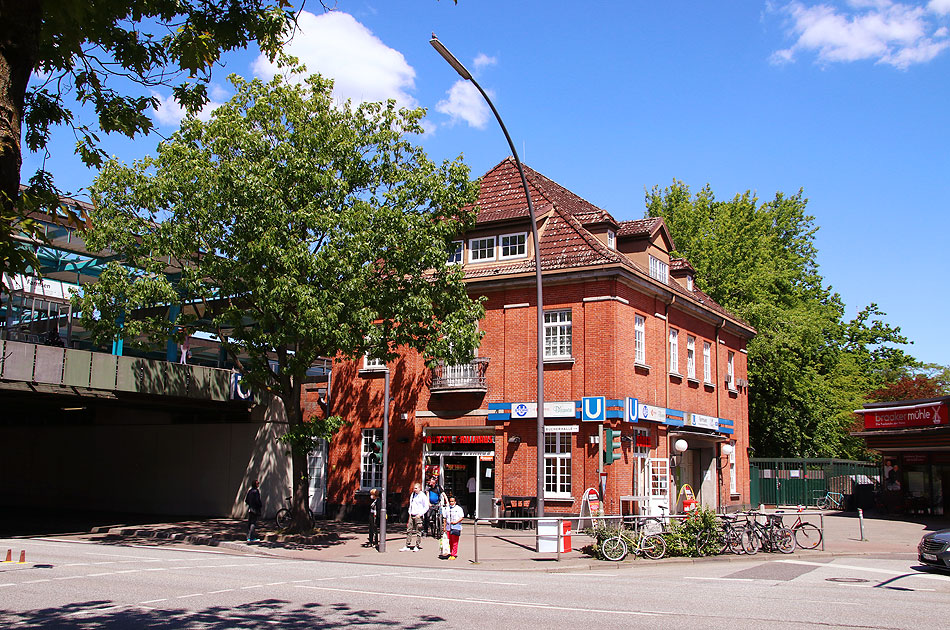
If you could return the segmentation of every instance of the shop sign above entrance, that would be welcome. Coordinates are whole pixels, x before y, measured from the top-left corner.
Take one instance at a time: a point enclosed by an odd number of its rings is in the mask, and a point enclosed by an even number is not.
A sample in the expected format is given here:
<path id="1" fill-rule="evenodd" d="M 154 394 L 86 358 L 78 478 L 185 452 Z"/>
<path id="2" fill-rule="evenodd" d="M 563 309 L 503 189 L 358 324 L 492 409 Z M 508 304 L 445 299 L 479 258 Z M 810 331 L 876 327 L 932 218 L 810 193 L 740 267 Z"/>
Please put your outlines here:
<path id="1" fill-rule="evenodd" d="M 576 414 L 576 403 L 573 401 L 563 401 L 559 402 L 544 402 L 544 414 L 546 418 L 574 418 Z M 515 402 L 511 404 L 511 419 L 533 418 L 537 417 L 537 402 Z"/>
<path id="2" fill-rule="evenodd" d="M 920 405 L 878 409 L 872 411 L 864 409 L 857 411 L 864 414 L 864 425 L 866 429 L 895 428 L 931 426 L 948 424 L 947 404 L 939 404 Z"/>
<path id="3" fill-rule="evenodd" d="M 427 435 L 425 438 L 425 444 L 494 444 L 494 435 Z"/>
<path id="4" fill-rule="evenodd" d="M 714 430 L 718 431 L 719 427 L 719 419 L 716 417 L 693 413 L 687 413 L 685 416 L 685 425 L 694 427 Z"/>
<path id="5" fill-rule="evenodd" d="M 666 410 L 664 407 L 641 404 L 638 405 L 638 418 L 642 420 L 646 420 L 663 423 L 666 421 Z"/>

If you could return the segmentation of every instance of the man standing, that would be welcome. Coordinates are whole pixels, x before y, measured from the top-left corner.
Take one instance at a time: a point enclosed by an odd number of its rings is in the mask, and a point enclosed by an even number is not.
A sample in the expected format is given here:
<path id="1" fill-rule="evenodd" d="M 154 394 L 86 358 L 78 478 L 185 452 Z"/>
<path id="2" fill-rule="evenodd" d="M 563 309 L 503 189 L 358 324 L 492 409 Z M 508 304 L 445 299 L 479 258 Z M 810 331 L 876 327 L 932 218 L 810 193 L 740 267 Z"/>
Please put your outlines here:
<path id="1" fill-rule="evenodd" d="M 415 483 L 409 501 L 409 515 L 407 523 L 406 540 L 406 544 L 400 551 L 411 551 L 415 552 L 421 549 L 421 531 L 424 515 L 428 512 L 430 505 L 427 493 L 422 492 L 420 483 Z"/>
<path id="2" fill-rule="evenodd" d="M 433 531 L 437 528 L 433 523 L 440 507 L 443 489 L 438 483 L 438 477 L 432 476 L 428 481 L 426 491 L 430 504 L 430 508 L 425 515 L 423 525 L 423 534 L 432 533 L 433 537 L 441 538 L 441 532 Z"/>
<path id="3" fill-rule="evenodd" d="M 247 516 L 248 520 L 248 527 L 247 542 L 257 542 L 258 540 L 256 533 L 256 524 L 262 511 L 262 501 L 259 489 L 259 482 L 257 478 L 252 479 L 252 486 L 247 493 L 244 501 L 248 508 Z"/>

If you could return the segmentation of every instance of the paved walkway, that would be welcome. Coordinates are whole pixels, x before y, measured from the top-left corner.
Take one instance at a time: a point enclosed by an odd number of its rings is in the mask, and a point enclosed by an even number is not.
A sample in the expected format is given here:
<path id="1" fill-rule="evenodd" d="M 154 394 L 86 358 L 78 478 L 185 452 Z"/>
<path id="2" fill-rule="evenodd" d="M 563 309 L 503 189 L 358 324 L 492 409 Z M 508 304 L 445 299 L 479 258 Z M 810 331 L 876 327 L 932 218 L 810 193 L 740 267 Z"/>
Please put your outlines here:
<path id="1" fill-rule="evenodd" d="M 252 544 L 244 542 L 246 527 L 243 521 L 228 519 L 205 519 L 136 525 L 105 525 L 94 527 L 91 532 L 71 534 L 67 537 L 91 541 L 168 546 L 209 545 L 233 552 L 302 559 L 400 566 L 452 566 L 478 569 L 550 571 L 608 569 L 651 561 L 639 559 L 616 563 L 598 561 L 580 550 L 591 541 L 586 536 L 575 534 L 572 538 L 574 550 L 560 555 L 535 552 L 535 532 L 503 529 L 484 524 L 478 526 L 476 565 L 475 526 L 466 521 L 461 541 L 458 561 L 441 560 L 438 556 L 438 541 L 426 538 L 420 552 L 399 552 L 404 544 L 404 525 L 390 524 L 385 554 L 365 545 L 367 537 L 365 525 L 345 522 L 319 521 L 317 534 L 309 537 L 280 536 L 273 531 L 273 522 L 264 523 L 261 542 Z M 861 539 L 859 519 L 855 513 L 823 513 L 825 548 L 811 551 L 795 550 L 798 557 L 814 559 L 856 555 L 898 555 L 911 560 L 916 557 L 916 546 L 922 534 L 933 530 L 950 527 L 950 519 L 865 517 L 864 522 L 864 540 Z M 742 560 L 743 556 L 729 556 L 710 558 L 667 558 L 655 562 L 697 562 Z M 756 558 L 787 557 L 780 554 L 759 554 Z M 819 515 L 813 514 L 804 520 L 818 523 Z"/>

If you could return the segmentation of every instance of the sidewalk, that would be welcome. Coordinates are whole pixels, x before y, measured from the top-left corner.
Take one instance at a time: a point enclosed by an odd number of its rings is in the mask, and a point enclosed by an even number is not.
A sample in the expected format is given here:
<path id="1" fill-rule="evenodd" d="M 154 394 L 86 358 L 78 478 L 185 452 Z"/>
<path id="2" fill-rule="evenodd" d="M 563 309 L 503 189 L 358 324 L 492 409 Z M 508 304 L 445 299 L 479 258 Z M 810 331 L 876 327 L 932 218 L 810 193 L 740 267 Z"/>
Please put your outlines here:
<path id="1" fill-rule="evenodd" d="M 129 526 L 109 525 L 94 527 L 89 533 L 73 534 L 70 538 L 94 541 L 169 546 L 208 545 L 236 553 L 299 559 L 414 567 L 439 567 L 531 571 L 603 570 L 654 562 L 641 559 L 629 559 L 622 563 L 599 561 L 578 550 L 591 543 L 589 538 L 575 533 L 572 539 L 573 551 L 561 554 L 559 562 L 555 553 L 539 554 L 535 552 L 535 532 L 531 530 L 509 530 L 493 527 L 486 522 L 478 525 L 478 564 L 475 564 L 475 525 L 465 521 L 459 551 L 459 559 L 454 562 L 438 558 L 438 540 L 425 538 L 421 552 L 399 552 L 405 541 L 402 524 L 391 524 L 387 533 L 387 551 L 383 553 L 364 545 L 367 539 L 366 526 L 361 523 L 318 521 L 318 532 L 311 536 L 280 536 L 272 530 L 273 522 L 265 522 L 259 543 L 245 543 L 246 525 L 244 521 L 229 519 L 203 519 Z M 777 559 L 793 557 L 813 559 L 860 555 L 898 555 L 911 560 L 916 557 L 916 546 L 922 535 L 928 531 L 950 527 L 950 520 L 918 517 L 891 518 L 864 517 L 865 540 L 861 541 L 859 519 L 855 513 L 824 513 L 825 548 L 810 551 L 797 549 L 794 556 L 759 553 L 757 559 Z M 743 560 L 744 556 L 727 555 L 710 558 L 666 558 L 655 562 L 708 562 Z M 819 517 L 814 513 L 804 519 L 817 524 Z"/>

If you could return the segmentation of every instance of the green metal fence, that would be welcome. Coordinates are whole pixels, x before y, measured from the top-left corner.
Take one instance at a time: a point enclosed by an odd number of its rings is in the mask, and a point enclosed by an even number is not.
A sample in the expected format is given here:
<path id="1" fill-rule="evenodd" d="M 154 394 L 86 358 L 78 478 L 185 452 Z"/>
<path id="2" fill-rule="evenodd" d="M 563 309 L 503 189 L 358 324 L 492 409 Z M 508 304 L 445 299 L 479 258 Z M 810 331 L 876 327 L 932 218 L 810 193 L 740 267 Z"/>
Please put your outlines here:
<path id="1" fill-rule="evenodd" d="M 855 495 L 865 489 L 871 489 L 880 483 L 881 465 L 873 462 L 834 459 L 768 458 L 752 458 L 750 462 L 751 505 L 815 505 L 817 497 L 824 496 L 826 492 L 837 492 L 847 496 Z"/>

